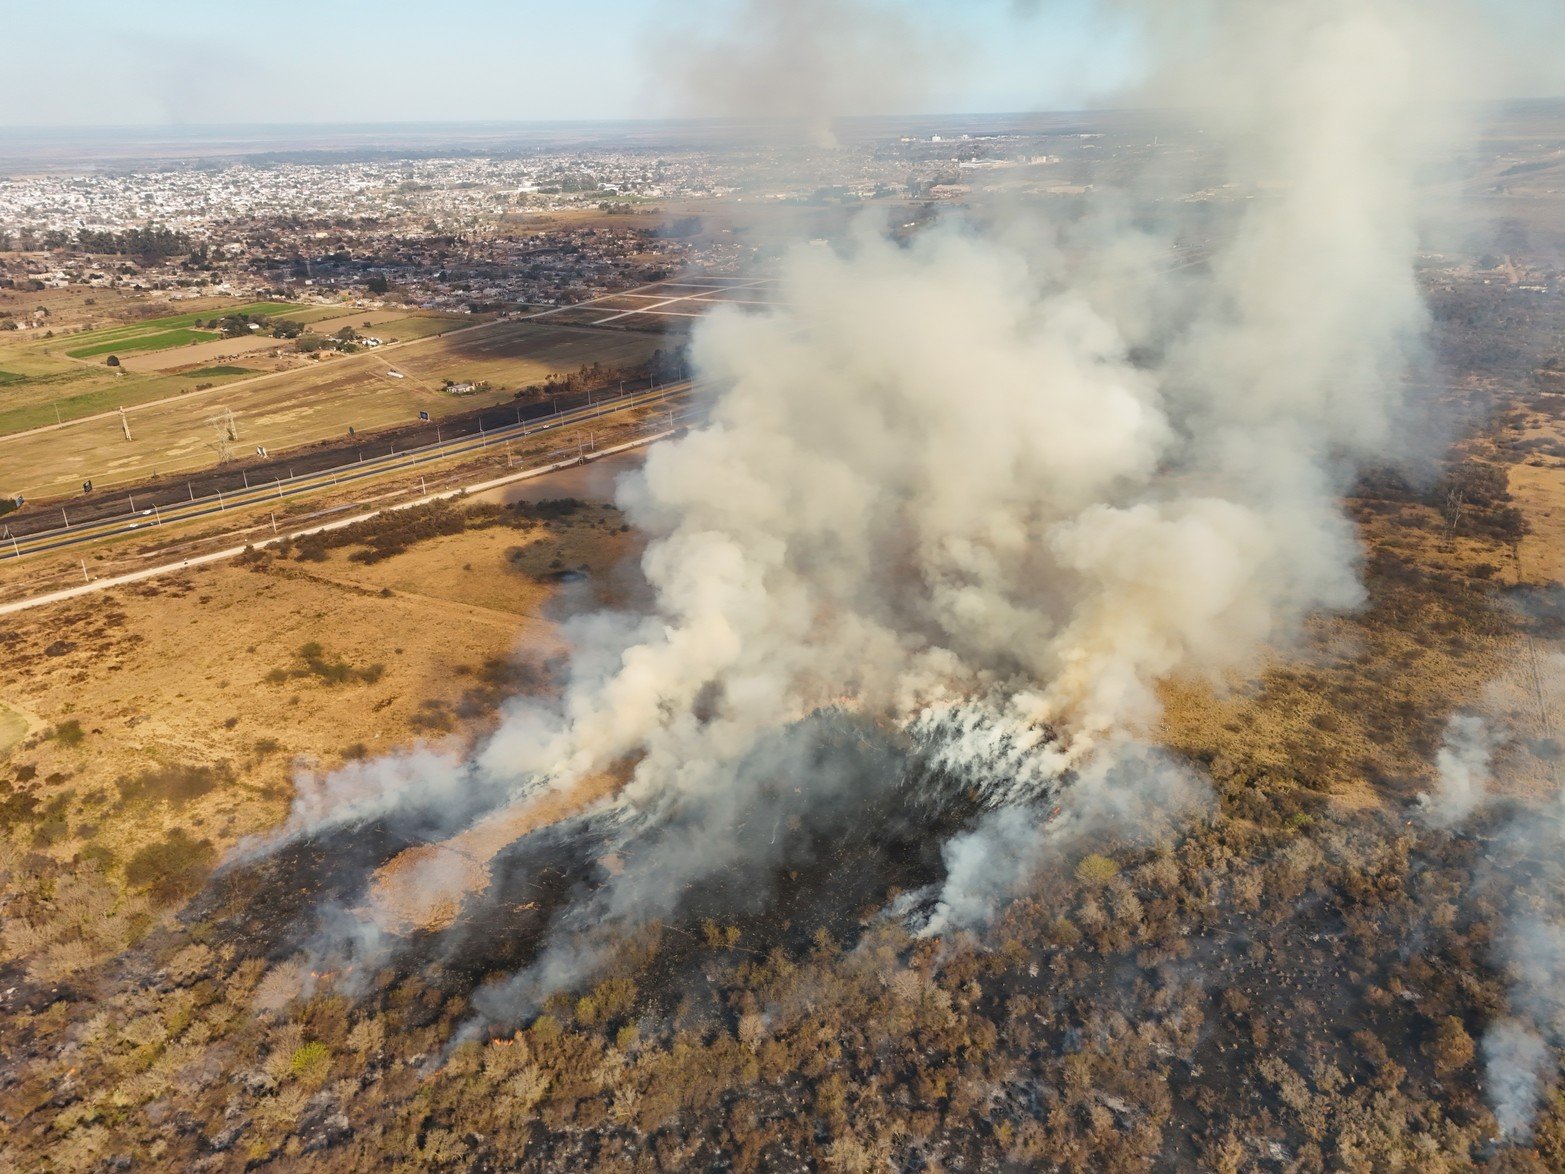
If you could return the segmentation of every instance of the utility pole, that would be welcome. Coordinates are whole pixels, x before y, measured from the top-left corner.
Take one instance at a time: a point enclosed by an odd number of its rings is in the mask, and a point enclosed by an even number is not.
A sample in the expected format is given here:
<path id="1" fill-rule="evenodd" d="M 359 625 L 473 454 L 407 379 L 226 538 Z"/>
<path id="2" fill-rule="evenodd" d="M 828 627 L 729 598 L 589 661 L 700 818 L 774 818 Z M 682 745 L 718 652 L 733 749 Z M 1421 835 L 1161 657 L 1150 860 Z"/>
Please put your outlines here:
<path id="1" fill-rule="evenodd" d="M 278 528 L 275 516 L 275 512 L 271 512 L 269 515 L 271 520 L 271 523 L 275 536 L 278 532 Z"/>
<path id="2" fill-rule="evenodd" d="M 65 507 L 61 506 L 61 510 L 65 528 L 69 529 L 70 525 L 67 513 Z"/>
<path id="3" fill-rule="evenodd" d="M 124 439 L 128 441 L 132 440 L 132 436 L 125 410 L 121 405 L 119 412 L 121 418 L 122 428 Z"/>
<path id="4" fill-rule="evenodd" d="M 90 575 L 87 570 L 84 558 L 81 561 L 81 567 L 84 578 L 84 582 L 90 583 L 91 579 Z"/>
<path id="5" fill-rule="evenodd" d="M 15 557 L 20 557 L 20 552 L 15 535 L 9 532 L 9 529 L 7 532 L 13 546 L 13 552 Z"/>
<path id="6" fill-rule="evenodd" d="M 155 520 L 155 524 L 161 526 L 161 516 L 156 502 L 154 500 L 153 509 Z"/>

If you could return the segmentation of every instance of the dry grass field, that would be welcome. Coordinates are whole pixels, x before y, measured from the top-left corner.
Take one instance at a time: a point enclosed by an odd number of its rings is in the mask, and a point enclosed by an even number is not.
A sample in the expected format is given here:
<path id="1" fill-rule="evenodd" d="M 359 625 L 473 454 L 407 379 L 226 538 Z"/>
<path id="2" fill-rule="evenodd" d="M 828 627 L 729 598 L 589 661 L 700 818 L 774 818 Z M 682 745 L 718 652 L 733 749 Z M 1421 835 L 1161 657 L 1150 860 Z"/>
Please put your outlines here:
<path id="1" fill-rule="evenodd" d="M 519 322 L 503 322 L 416 340 L 404 347 L 325 357 L 282 372 L 248 379 L 238 385 L 146 406 L 130 414 L 132 440 L 124 440 L 118 417 L 86 420 L 65 429 L 0 438 L 0 491 L 38 498 L 73 492 L 88 478 L 101 488 L 129 481 L 196 470 L 217 463 L 223 447 L 244 452 L 259 444 L 275 451 L 345 434 L 350 425 L 362 431 L 412 422 L 424 410 L 434 418 L 510 399 L 515 389 L 598 362 L 607 367 L 636 367 L 650 356 L 658 341 L 647 336 Z M 397 315 L 369 327 L 389 337 L 411 337 L 436 319 Z M 488 392 L 453 397 L 441 390 L 444 380 L 491 382 Z M 237 443 L 227 443 L 224 411 L 231 411 L 238 431 Z"/>
<path id="2" fill-rule="evenodd" d="M 0 640 L 0 769 L 7 779 L 0 815 L 12 828 L 23 810 L 39 819 L 30 848 L 62 862 L 83 858 L 104 876 L 139 891 L 137 866 L 166 850 L 183 862 L 151 883 L 153 905 L 176 896 L 224 850 L 281 818 L 296 777 L 418 743 L 459 742 L 485 727 L 501 697 L 526 687 L 561 649 L 546 608 L 560 567 L 584 568 L 607 585 L 633 545 L 612 508 L 585 505 L 563 517 L 539 519 L 492 507 L 483 528 L 416 540 L 403 552 L 355 562 L 360 545 L 218 566 L 8 618 Z M 127 915 L 86 943 L 76 933 L 45 949 L 40 971 L 63 976 L 146 929 L 147 896 L 126 892 Z"/>
<path id="3" fill-rule="evenodd" d="M 635 367 L 646 361 L 660 344 L 658 338 L 624 333 L 575 329 L 548 321 L 497 322 L 485 328 L 442 340 L 442 345 L 406 349 L 398 353 L 397 366 L 410 377 L 436 384 L 445 377 L 465 381 L 489 381 L 498 388 L 515 388 L 540 382 L 552 373 L 564 374 L 597 362 L 607 367 Z M 465 402 L 477 402 L 470 396 Z"/>

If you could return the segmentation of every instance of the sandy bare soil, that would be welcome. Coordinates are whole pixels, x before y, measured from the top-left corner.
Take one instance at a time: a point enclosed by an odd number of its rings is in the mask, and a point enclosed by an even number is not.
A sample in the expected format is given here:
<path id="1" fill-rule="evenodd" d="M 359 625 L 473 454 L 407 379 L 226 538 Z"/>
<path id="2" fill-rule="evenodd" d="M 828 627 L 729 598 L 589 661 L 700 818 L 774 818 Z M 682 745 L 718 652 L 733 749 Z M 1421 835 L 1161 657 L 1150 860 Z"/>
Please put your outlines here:
<path id="1" fill-rule="evenodd" d="M 121 366 L 134 373 L 167 371 L 195 365 L 219 364 L 240 359 L 246 355 L 285 348 L 290 344 L 273 337 L 263 336 L 254 338 L 241 337 L 221 339 L 158 351 L 135 352 L 121 356 Z"/>

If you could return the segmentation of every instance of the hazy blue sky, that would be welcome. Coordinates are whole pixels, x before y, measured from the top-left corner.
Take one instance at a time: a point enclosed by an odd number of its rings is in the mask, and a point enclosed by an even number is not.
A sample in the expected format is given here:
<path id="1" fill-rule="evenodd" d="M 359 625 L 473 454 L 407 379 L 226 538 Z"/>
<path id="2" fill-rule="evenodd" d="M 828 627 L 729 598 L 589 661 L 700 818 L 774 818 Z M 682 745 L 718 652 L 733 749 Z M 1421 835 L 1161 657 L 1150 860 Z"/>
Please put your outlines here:
<path id="1" fill-rule="evenodd" d="M 687 27 L 733 15 L 741 0 L 286 0 L 249 4 L 183 0 L 10 0 L 0 8 L 7 63 L 0 73 L 0 126 L 180 123 L 507 120 L 643 117 L 682 113 L 659 74 L 656 45 L 665 44 L 671 16 Z M 1135 67 L 1136 52 L 1129 40 L 1090 16 L 1090 0 L 1054 0 L 1046 13 L 1019 16 L 1029 6 L 1014 0 L 905 0 L 899 5 L 927 38 L 951 51 L 940 89 L 914 107 L 965 112 L 1063 108 L 1103 101 Z"/>

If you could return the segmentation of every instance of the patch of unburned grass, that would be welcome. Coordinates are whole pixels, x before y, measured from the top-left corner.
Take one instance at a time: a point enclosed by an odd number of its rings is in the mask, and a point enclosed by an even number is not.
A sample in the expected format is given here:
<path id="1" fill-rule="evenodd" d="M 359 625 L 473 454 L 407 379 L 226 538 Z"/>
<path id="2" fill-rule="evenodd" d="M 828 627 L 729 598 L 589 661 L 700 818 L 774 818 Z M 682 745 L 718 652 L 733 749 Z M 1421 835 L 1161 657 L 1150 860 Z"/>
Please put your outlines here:
<path id="1" fill-rule="evenodd" d="M 28 722 L 22 715 L 0 704 L 0 759 L 4 758 L 26 734 L 28 729 Z"/>

